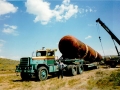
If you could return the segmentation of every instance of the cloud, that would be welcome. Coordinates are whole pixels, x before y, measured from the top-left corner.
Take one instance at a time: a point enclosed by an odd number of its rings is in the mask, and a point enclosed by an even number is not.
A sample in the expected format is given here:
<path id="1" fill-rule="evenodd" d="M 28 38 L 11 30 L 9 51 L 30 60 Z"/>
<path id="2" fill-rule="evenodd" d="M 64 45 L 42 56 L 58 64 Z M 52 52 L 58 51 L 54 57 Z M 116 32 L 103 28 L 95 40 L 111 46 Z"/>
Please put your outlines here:
<path id="1" fill-rule="evenodd" d="M 10 16 L 6 15 L 5 18 L 10 18 Z"/>
<path id="2" fill-rule="evenodd" d="M 85 39 L 89 39 L 93 37 L 89 35 L 86 37 L 85 38 Z"/>
<path id="3" fill-rule="evenodd" d="M 13 60 L 20 60 L 21 57 L 20 56 L 16 56 L 12 55 L 7 58 L 9 58 Z"/>
<path id="4" fill-rule="evenodd" d="M 91 26 L 95 26 L 95 24 L 88 24 L 88 26 L 93 27 Z"/>
<path id="5" fill-rule="evenodd" d="M 118 55 L 115 49 L 116 48 L 107 48 L 109 49 L 104 49 L 104 54 L 102 50 L 99 50 L 99 52 L 102 56 L 106 55 L 104 56 L 109 55 Z"/>
<path id="6" fill-rule="evenodd" d="M 0 15 L 0 21 L 2 21 L 6 19 L 10 18 L 10 15 L 6 15 L 8 14 L 4 15 Z"/>
<path id="7" fill-rule="evenodd" d="M 8 55 L 10 56 L 5 55 L 7 56 L 0 56 L 0 58 L 7 58 L 13 60 L 20 60 L 21 57 L 19 56 Z"/>
<path id="8" fill-rule="evenodd" d="M 0 58 L 6 58 L 4 56 L 0 56 Z"/>
<path id="9" fill-rule="evenodd" d="M 1 39 L 0 40 L 0 52 L 2 52 L 2 48 L 4 45 L 6 41 L 5 41 Z"/>
<path id="10" fill-rule="evenodd" d="M 79 8 L 79 13 L 81 14 L 91 12 L 96 12 L 97 11 L 93 6 L 93 8 L 88 6 L 84 8 Z"/>
<path id="11" fill-rule="evenodd" d="M 16 32 L 17 26 L 11 25 L 12 26 L 5 24 L 4 25 L 4 29 L 1 31 L 6 34 L 11 34 L 15 36 L 19 35 L 18 34 L 17 30 Z"/>
<path id="12" fill-rule="evenodd" d="M 27 12 L 30 14 L 32 14 L 36 16 L 36 19 L 35 17 L 34 22 L 39 22 L 40 20 L 41 24 L 45 25 L 49 23 L 50 21 L 51 23 L 51 19 L 55 18 L 55 20 L 59 22 L 68 20 L 70 18 L 73 16 L 75 16 L 78 12 L 78 6 L 76 5 L 70 4 L 70 0 L 63 0 L 62 4 L 60 5 L 56 5 L 54 9 L 52 9 L 54 10 L 50 9 L 50 3 L 46 1 L 42 0 L 35 0 L 37 1 L 31 0 L 27 0 L 25 4 L 26 8 L 27 8 Z"/>
<path id="13" fill-rule="evenodd" d="M 0 40 L 0 49 L 6 41 L 5 41 L 1 39 Z"/>
<path id="14" fill-rule="evenodd" d="M 86 15 L 88 13 L 93 13 L 94 11 L 94 13 L 98 11 L 93 7 L 85 6 L 87 7 L 82 7 L 78 9 L 80 10 L 78 10 L 80 14 L 81 17 L 82 15 L 82 17 Z"/>
<path id="15" fill-rule="evenodd" d="M 5 0 L 0 0 L 0 15 L 2 15 L 10 13 L 15 13 L 17 11 L 18 7 L 16 7 L 12 4 L 8 2 Z"/>
<path id="16" fill-rule="evenodd" d="M 67 20 L 73 16 L 77 13 L 78 13 L 78 6 L 76 5 L 70 4 L 70 0 L 63 0 L 62 4 L 60 6 L 58 5 L 57 4 L 54 10 L 54 14 L 55 16 L 57 21 Z"/>

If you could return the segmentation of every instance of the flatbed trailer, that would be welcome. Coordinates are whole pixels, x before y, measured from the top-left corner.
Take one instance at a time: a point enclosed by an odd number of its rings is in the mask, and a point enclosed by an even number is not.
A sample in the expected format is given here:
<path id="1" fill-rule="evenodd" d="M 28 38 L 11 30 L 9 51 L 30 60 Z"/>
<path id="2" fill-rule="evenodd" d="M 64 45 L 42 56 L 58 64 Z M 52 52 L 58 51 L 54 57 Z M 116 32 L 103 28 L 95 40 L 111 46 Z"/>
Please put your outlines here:
<path id="1" fill-rule="evenodd" d="M 78 74 L 81 74 L 85 69 L 85 71 L 91 69 L 91 68 L 98 69 L 99 67 L 99 62 L 94 62 L 90 63 L 89 61 L 85 61 L 84 59 L 64 59 L 66 60 L 61 60 L 61 63 L 62 61 L 65 65 L 66 63 L 65 71 L 69 73 L 69 74 L 74 76 Z"/>

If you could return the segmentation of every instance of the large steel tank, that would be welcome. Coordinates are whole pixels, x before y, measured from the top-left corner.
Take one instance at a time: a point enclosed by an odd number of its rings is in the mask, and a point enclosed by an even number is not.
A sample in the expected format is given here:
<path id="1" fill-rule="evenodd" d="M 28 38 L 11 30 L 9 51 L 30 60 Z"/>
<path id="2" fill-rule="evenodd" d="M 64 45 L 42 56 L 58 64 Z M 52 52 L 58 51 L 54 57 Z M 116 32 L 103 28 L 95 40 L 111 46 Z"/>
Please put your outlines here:
<path id="1" fill-rule="evenodd" d="M 93 62 L 96 61 L 100 61 L 102 58 L 102 56 L 96 51 L 89 46 L 85 44 L 73 36 L 69 35 L 65 35 L 67 36 L 62 37 L 60 41 L 59 40 L 59 44 L 58 47 L 61 53 L 62 53 L 62 57 L 65 59 L 66 58 L 71 59 L 78 58 L 83 59 L 87 61 Z"/>

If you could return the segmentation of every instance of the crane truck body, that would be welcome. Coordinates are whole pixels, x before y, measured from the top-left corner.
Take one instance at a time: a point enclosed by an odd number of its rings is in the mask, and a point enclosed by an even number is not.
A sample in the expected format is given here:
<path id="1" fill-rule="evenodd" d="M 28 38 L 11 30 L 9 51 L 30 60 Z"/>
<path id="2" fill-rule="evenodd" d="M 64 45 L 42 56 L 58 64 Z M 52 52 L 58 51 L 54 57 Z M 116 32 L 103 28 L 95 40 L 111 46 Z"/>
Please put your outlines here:
<path id="1" fill-rule="evenodd" d="M 95 21 L 97 22 L 104 28 L 111 37 L 114 43 L 116 51 L 117 51 L 118 57 L 116 58 L 111 58 L 108 60 L 105 59 L 105 64 L 109 65 L 111 67 L 116 67 L 117 64 L 120 63 L 120 52 L 118 50 L 117 46 L 116 46 L 114 41 L 116 41 L 120 46 L 120 41 L 110 29 L 99 19 L 101 18 L 99 18 Z"/>

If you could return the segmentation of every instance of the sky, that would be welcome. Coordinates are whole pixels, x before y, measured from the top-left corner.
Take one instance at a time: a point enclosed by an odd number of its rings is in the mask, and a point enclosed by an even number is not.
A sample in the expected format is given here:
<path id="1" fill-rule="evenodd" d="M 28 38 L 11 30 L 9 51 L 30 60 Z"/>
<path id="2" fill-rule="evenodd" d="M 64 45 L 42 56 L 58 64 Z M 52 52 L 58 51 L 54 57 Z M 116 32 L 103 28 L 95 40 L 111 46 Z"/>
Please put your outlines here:
<path id="1" fill-rule="evenodd" d="M 0 0 L 0 57 L 3 58 L 7 58 L 15 60 L 19 60 L 22 57 L 36 56 L 35 55 L 36 50 L 41 49 L 44 47 L 47 49 L 57 49 L 56 56 L 60 57 L 61 55 L 58 48 L 58 44 L 61 38 L 66 35 L 71 35 L 75 37 L 79 40 L 88 45 L 98 52 L 102 55 L 116 55 L 117 53 L 110 35 L 97 23 L 96 22 L 96 21 L 99 17 L 111 31 L 115 34 L 118 39 L 120 39 L 120 1 L 118 0 Z M 102 50 L 101 44 L 99 40 L 99 35 L 101 38 L 103 48 Z M 120 53 L 120 47 L 117 42 L 116 44 L 119 51 Z"/>

